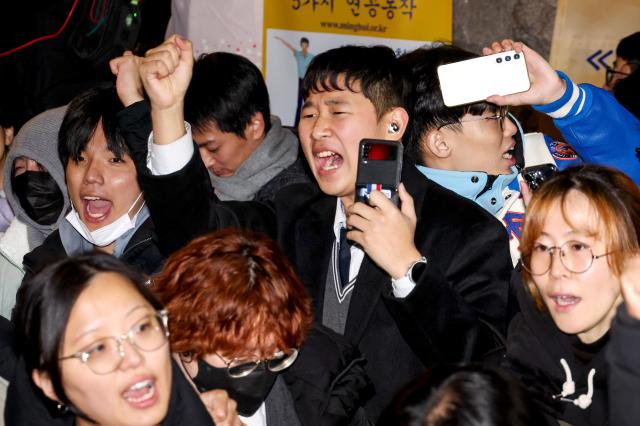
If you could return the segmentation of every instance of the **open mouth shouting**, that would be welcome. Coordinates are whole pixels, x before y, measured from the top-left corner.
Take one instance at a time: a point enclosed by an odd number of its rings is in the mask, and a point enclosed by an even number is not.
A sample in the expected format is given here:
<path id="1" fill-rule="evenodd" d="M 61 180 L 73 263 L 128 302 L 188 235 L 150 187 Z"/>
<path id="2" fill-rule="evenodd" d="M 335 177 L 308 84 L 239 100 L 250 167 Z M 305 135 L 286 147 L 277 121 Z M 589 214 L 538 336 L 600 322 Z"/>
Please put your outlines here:
<path id="1" fill-rule="evenodd" d="M 86 222 L 98 224 L 105 220 L 109 215 L 113 206 L 112 201 L 95 196 L 82 196 L 82 202 L 83 216 Z"/>
<path id="2" fill-rule="evenodd" d="M 506 160 L 510 163 L 511 166 L 515 165 L 516 161 L 515 154 L 515 145 L 509 149 L 502 154 L 502 158 Z"/>
<path id="3" fill-rule="evenodd" d="M 326 175 L 331 173 L 335 170 L 339 168 L 343 163 L 343 157 L 335 152 L 327 150 L 314 153 L 314 157 L 315 161 L 316 169 L 320 175 Z"/>
<path id="4" fill-rule="evenodd" d="M 123 392 L 122 393 L 123 398 L 134 408 L 143 409 L 154 405 L 158 398 L 158 392 L 157 392 L 154 379 L 148 378 L 149 379 L 139 380 L 134 383 Z"/>
<path id="5" fill-rule="evenodd" d="M 568 312 L 580 303 L 581 298 L 570 294 L 553 294 L 549 297 L 554 303 L 554 307 L 557 312 Z"/>

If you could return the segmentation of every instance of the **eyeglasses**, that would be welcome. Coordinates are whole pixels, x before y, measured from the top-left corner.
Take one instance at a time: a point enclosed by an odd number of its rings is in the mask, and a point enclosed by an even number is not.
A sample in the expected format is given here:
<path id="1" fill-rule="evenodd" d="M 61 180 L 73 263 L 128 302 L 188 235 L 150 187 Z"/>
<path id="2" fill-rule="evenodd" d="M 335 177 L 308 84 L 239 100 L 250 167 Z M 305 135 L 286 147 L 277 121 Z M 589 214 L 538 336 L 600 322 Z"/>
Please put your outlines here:
<path id="1" fill-rule="evenodd" d="M 457 124 L 487 120 L 498 120 L 501 130 L 504 130 L 504 121 L 508 116 L 509 106 L 500 106 L 497 114 L 492 116 L 481 116 L 467 119 L 463 120 L 459 120 L 455 122 L 447 123 L 437 127 L 437 131 L 444 127 L 452 125 Z"/>
<path id="2" fill-rule="evenodd" d="M 166 343 L 169 335 L 168 326 L 168 315 L 165 309 L 146 316 L 134 324 L 130 330 L 122 335 L 103 338 L 96 341 L 89 345 L 87 349 L 59 359 L 60 361 L 77 358 L 91 369 L 96 374 L 107 374 L 116 370 L 120 364 L 125 354 L 123 347 L 123 341 L 128 340 L 130 344 L 143 351 L 150 352 L 157 350 Z"/>
<path id="3" fill-rule="evenodd" d="M 257 369 L 260 363 L 265 363 L 267 369 L 273 372 L 280 372 L 291 366 L 297 358 L 298 354 L 298 350 L 290 347 L 289 349 L 275 353 L 272 357 L 267 359 L 235 358 L 230 361 L 225 360 L 222 356 L 217 353 L 216 354 L 225 364 L 227 368 L 229 376 L 233 378 L 241 378 L 247 376 Z"/>
<path id="4" fill-rule="evenodd" d="M 620 75 L 618 76 L 623 76 L 622 78 L 629 76 L 637 68 L 640 64 L 634 61 L 627 62 L 627 64 L 631 67 L 632 71 L 631 73 L 627 73 L 615 70 L 614 69 L 610 67 L 606 67 L 605 72 L 605 80 L 607 84 L 611 83 L 613 79 L 615 74 Z"/>
<path id="5" fill-rule="evenodd" d="M 577 274 L 584 273 L 590 269 L 594 261 L 613 253 L 609 252 L 598 255 L 594 255 L 591 248 L 585 244 L 577 241 L 569 241 L 560 246 L 547 246 L 543 244 L 536 243 L 533 248 L 532 252 L 527 256 L 523 256 L 523 267 L 530 273 L 536 276 L 545 274 L 551 269 L 553 256 L 556 251 L 559 253 L 559 259 L 562 264 L 569 272 Z"/>

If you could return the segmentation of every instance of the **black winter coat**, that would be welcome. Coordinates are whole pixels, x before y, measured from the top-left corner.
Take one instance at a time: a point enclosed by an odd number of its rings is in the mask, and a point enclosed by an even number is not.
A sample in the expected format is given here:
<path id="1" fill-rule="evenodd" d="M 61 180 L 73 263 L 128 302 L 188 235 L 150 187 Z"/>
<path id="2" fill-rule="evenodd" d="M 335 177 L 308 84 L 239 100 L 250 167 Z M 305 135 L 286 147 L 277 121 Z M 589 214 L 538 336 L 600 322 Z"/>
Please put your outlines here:
<path id="1" fill-rule="evenodd" d="M 397 299 L 391 294 L 391 278 L 365 255 L 352 296 L 344 336 L 361 351 L 367 360 L 367 372 L 374 382 L 376 393 L 366 406 L 367 415 L 374 421 L 400 388 L 431 365 L 442 362 L 463 362 L 477 359 L 494 347 L 492 330 L 506 330 L 506 310 L 511 263 L 507 235 L 502 225 L 476 204 L 426 179 L 406 158 L 401 180 L 414 199 L 418 220 L 414 244 L 429 259 L 415 288 L 406 299 Z M 323 194 L 315 183 L 288 186 L 279 193 L 274 204 L 269 205 L 253 202 L 219 202 L 213 193 L 206 170 L 196 148 L 190 162 L 182 169 L 169 175 L 152 176 L 146 167 L 147 133 L 132 130 L 127 133 L 127 141 L 138 168 L 138 177 L 155 224 L 160 246 L 166 255 L 182 247 L 194 237 L 225 227 L 258 229 L 276 238 L 311 295 L 316 321 L 321 322 L 326 273 L 334 237 L 332 229 L 337 199 Z"/>
<path id="2" fill-rule="evenodd" d="M 369 424 L 361 408 L 374 392 L 373 385 L 366 371 L 366 361 L 360 352 L 334 331 L 322 326 L 314 325 L 302 345 L 296 362 L 281 374 L 294 401 L 294 406 L 301 425 L 306 426 L 337 426 L 344 425 L 363 426 Z M 267 417 L 269 408 L 267 405 Z"/>

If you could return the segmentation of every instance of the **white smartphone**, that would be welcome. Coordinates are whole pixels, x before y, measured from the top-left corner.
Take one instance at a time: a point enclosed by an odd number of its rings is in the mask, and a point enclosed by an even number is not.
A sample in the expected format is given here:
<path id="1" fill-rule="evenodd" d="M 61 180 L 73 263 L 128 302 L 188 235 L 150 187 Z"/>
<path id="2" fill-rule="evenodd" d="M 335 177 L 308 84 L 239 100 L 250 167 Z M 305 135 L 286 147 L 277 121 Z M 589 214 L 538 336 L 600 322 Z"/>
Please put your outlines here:
<path id="1" fill-rule="evenodd" d="M 507 95 L 526 91 L 530 88 L 530 83 L 525 62 L 524 53 L 513 50 L 439 66 L 437 70 L 442 94 L 445 105 L 450 107 L 482 101 L 492 95 Z"/>

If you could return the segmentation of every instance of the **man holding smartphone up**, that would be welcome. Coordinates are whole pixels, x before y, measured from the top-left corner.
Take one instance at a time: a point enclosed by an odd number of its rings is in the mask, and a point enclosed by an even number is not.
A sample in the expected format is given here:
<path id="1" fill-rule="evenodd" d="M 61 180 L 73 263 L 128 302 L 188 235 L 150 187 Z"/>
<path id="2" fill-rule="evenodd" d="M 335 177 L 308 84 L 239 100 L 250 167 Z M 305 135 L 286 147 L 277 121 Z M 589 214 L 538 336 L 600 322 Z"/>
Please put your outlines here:
<path id="1" fill-rule="evenodd" d="M 524 92 L 501 96 L 491 96 L 484 101 L 458 106 L 449 107 L 445 105 L 437 73 L 438 66 L 479 57 L 477 55 L 452 46 L 443 46 L 432 49 L 418 49 L 403 56 L 400 61 L 407 67 L 410 81 L 415 82 L 409 108 L 411 118 L 405 139 L 406 151 L 424 175 L 445 187 L 477 203 L 503 223 L 509 235 L 513 266 L 518 262 L 520 231 L 524 216 L 524 205 L 521 195 L 527 188 L 520 184 L 520 168 L 547 163 L 555 164 L 560 169 L 586 162 L 616 167 L 628 174 L 636 183 L 640 183 L 640 164 L 635 156 L 635 148 L 640 137 L 640 122 L 621 106 L 605 91 L 590 85 L 576 85 L 564 74 L 556 71 L 537 53 L 522 43 L 504 40 L 482 50 L 485 55 L 515 50 L 517 54 L 523 53 L 531 87 Z M 508 111 L 508 105 L 519 105 L 530 104 L 554 118 L 554 123 L 570 144 L 554 141 L 540 133 L 523 134 L 518 122 Z"/>
<path id="2" fill-rule="evenodd" d="M 298 184 L 282 189 L 271 206 L 254 203 L 221 203 L 207 192 L 206 177 L 182 115 L 182 98 L 189 80 L 192 54 L 189 42 L 175 36 L 146 54 L 139 70 L 151 104 L 153 131 L 148 168 L 140 180 L 162 243 L 171 252 L 195 236 L 224 225 L 247 226 L 252 212 L 276 221 L 274 233 L 312 298 L 315 319 L 339 332 L 359 348 L 369 362 L 367 368 L 377 392 L 365 406 L 367 418 L 374 422 L 394 394 L 406 383 L 435 363 L 476 361 L 493 348 L 493 332 L 503 332 L 506 325 L 507 288 L 510 271 L 507 238 L 498 222 L 475 204 L 425 179 L 412 164 L 405 161 L 398 190 L 400 208 L 378 191 L 371 192 L 368 204 L 355 201 L 359 143 L 364 138 L 383 139 L 399 143 L 409 119 L 405 106 L 406 83 L 391 49 L 382 46 L 370 47 L 346 46 L 319 54 L 311 64 L 303 82 L 304 103 L 299 128 L 300 144 L 316 181 L 312 184 Z"/>

